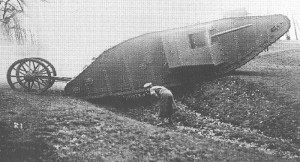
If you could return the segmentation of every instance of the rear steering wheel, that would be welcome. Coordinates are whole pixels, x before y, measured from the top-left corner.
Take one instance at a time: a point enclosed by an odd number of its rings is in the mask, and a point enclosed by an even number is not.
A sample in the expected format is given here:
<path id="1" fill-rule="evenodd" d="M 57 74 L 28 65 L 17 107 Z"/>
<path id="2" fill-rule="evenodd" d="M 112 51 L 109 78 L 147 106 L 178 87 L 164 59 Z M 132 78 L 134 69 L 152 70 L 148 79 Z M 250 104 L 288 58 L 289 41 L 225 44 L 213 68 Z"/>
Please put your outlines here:
<path id="1" fill-rule="evenodd" d="M 45 91 L 52 86 L 51 83 L 52 80 L 50 71 L 45 64 L 41 61 L 37 59 L 30 58 L 26 58 L 17 61 L 12 64 L 9 68 L 7 72 L 7 80 L 11 88 L 18 91 L 22 91 L 34 93 L 38 94 L 43 92 Z"/>

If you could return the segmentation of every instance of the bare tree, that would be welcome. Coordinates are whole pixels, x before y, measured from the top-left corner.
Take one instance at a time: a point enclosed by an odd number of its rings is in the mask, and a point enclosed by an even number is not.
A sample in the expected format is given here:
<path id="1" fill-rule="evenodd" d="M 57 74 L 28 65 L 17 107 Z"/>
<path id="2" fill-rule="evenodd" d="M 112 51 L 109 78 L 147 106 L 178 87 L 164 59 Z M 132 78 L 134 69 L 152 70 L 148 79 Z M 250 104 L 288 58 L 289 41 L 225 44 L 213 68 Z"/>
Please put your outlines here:
<path id="1" fill-rule="evenodd" d="M 23 14 L 24 12 L 24 7 L 26 6 L 26 2 L 23 0 L 0 0 L 0 21 L 3 32 L 2 34 L 5 34 L 9 40 L 16 40 L 18 44 L 23 44 L 26 39 L 26 35 L 31 36 L 31 33 L 26 33 L 26 31 L 25 29 L 21 27 L 19 18 L 18 17 L 19 14 Z M 45 0 L 40 0 L 43 1 L 47 1 Z"/>

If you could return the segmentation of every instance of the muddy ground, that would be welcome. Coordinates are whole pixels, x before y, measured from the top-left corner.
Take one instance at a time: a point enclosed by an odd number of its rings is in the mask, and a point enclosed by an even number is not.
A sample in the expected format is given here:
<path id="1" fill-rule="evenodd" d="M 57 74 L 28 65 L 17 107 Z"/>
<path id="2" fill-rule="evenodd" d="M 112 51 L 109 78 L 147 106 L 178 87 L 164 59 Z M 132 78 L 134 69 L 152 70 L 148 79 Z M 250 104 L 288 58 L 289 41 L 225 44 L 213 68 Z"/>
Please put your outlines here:
<path id="1" fill-rule="evenodd" d="M 72 161 L 76 160 L 121 161 L 298 161 L 300 154 L 300 124 L 299 120 L 300 96 L 300 65 L 300 49 L 297 43 L 284 43 L 274 46 L 231 74 L 216 79 L 203 81 L 197 84 L 182 88 L 173 89 L 179 110 L 173 116 L 174 125 L 156 126 L 159 121 L 156 116 L 156 109 L 146 97 L 136 100 L 130 99 L 121 103 L 112 98 L 102 101 L 85 101 L 72 98 L 63 95 L 62 86 L 59 84 L 42 95 L 34 95 L 10 90 L 6 83 L 1 83 L 0 96 L 0 161 Z"/>

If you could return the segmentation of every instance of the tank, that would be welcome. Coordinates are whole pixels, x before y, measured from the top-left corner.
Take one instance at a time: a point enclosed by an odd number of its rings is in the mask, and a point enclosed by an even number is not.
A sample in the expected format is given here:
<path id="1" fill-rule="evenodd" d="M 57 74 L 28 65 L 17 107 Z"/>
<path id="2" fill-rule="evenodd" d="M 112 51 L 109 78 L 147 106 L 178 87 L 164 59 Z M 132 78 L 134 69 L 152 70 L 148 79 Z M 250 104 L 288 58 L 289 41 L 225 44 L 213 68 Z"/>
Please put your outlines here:
<path id="1" fill-rule="evenodd" d="M 66 95 L 73 96 L 86 99 L 99 98 L 107 96 L 112 96 L 136 94 L 144 92 L 143 85 L 148 82 L 168 87 L 184 85 L 189 79 L 223 75 L 244 65 L 285 34 L 290 29 L 290 21 L 285 15 L 269 15 L 267 16 L 253 16 L 226 18 L 204 23 L 198 23 L 194 25 L 162 31 L 145 34 L 125 41 L 105 51 L 101 54 L 85 69 L 77 76 L 66 84 L 65 91 Z"/>

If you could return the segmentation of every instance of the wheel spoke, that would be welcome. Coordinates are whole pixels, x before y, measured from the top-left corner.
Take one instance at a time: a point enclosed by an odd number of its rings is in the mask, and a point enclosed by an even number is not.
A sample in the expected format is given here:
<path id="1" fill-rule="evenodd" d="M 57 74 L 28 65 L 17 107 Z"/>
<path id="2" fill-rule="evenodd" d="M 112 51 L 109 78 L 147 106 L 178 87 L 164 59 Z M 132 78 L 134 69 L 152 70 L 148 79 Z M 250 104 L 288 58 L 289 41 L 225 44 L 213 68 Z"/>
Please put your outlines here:
<path id="1" fill-rule="evenodd" d="M 33 89 L 34 82 L 31 82 L 30 90 L 31 89 Z"/>
<path id="2" fill-rule="evenodd" d="M 21 82 L 23 85 L 24 86 L 26 87 L 26 83 L 28 83 L 25 79 L 24 82 L 25 83 Z"/>
<path id="3" fill-rule="evenodd" d="M 42 83 L 46 86 L 47 86 L 47 81 L 46 81 L 42 79 L 41 78 Z"/>
<path id="4" fill-rule="evenodd" d="M 35 72 L 36 68 L 35 63 L 33 61 L 33 66 Z"/>
<path id="5" fill-rule="evenodd" d="M 35 76 L 43 79 L 47 79 L 49 77 L 46 75 L 35 75 Z"/>
<path id="6" fill-rule="evenodd" d="M 30 60 L 28 64 L 29 64 L 28 68 L 29 66 L 29 71 L 32 72 L 33 68 L 32 70 L 31 63 L 31 62 Z"/>
<path id="7" fill-rule="evenodd" d="M 39 73 L 40 70 L 39 70 L 41 66 L 40 65 L 39 63 L 36 68 L 36 69 Z"/>
<path id="8" fill-rule="evenodd" d="M 34 71 L 34 62 L 32 61 L 30 61 L 30 66 L 33 71 Z"/>
<path id="9" fill-rule="evenodd" d="M 29 67 L 31 71 L 31 61 L 28 61 Z"/>
<path id="10" fill-rule="evenodd" d="M 30 71 L 33 72 L 32 61 L 28 61 L 29 63 Z"/>
<path id="11" fill-rule="evenodd" d="M 18 81 L 11 84 L 15 85 L 16 83 L 20 83 Z"/>
<path id="12" fill-rule="evenodd" d="M 34 61 L 32 61 L 31 65 L 32 63 L 32 68 L 34 72 L 35 66 Z"/>
<path id="13" fill-rule="evenodd" d="M 26 61 L 25 64 L 24 62 L 22 66 L 25 65 L 29 68 L 29 72 L 31 69 L 27 64 Z M 25 71 L 25 68 L 24 69 Z"/>
<path id="14" fill-rule="evenodd" d="M 22 67 L 24 72 L 28 72 L 28 70 L 26 70 L 25 66 L 24 68 L 24 64 L 23 63 L 20 69 L 19 69 L 20 71 Z"/>
<path id="15" fill-rule="evenodd" d="M 36 85 L 38 84 L 34 83 L 37 81 L 33 81 L 34 88 L 35 87 L 39 89 L 40 89 L 40 87 Z"/>
<path id="16" fill-rule="evenodd" d="M 37 82 L 39 89 L 41 89 L 40 85 L 41 85 L 39 81 L 38 80 L 34 80 Z"/>
<path id="17" fill-rule="evenodd" d="M 45 87 L 46 87 L 46 85 L 43 80 L 39 79 L 43 82 L 40 82 L 37 78 L 36 80 L 37 82 Z"/>
<path id="18" fill-rule="evenodd" d="M 48 77 L 44 76 L 40 78 L 39 79 L 45 83 L 49 80 Z"/>
<path id="19" fill-rule="evenodd" d="M 26 79 L 20 79 L 19 82 L 21 82 L 25 80 Z"/>
<path id="20" fill-rule="evenodd" d="M 24 79 L 20 79 L 16 81 L 19 81 L 17 82 L 21 84 L 19 85 L 25 84 L 22 82 L 26 80 Z"/>
<path id="21" fill-rule="evenodd" d="M 36 83 L 35 82 L 35 81 L 32 82 L 32 86 L 33 88 L 31 89 L 36 89 L 34 90 L 38 89 L 38 87 Z"/>
<path id="22" fill-rule="evenodd" d="M 46 73 L 42 73 L 38 72 L 37 74 L 39 74 L 36 76 L 48 76 L 48 74 Z"/>
<path id="23" fill-rule="evenodd" d="M 22 78 L 26 76 L 18 76 L 12 75 L 9 77 L 17 77 Z"/>
<path id="24" fill-rule="evenodd" d="M 26 75 L 26 74 L 20 71 L 17 71 L 20 73 L 24 75 Z"/>
<path id="25" fill-rule="evenodd" d="M 19 71 L 22 71 L 27 72 L 24 66 L 22 64 L 19 69 Z"/>
<path id="26" fill-rule="evenodd" d="M 40 82 L 39 82 L 42 88 L 39 89 L 42 89 L 46 87 L 46 85 Z"/>
<path id="27" fill-rule="evenodd" d="M 45 75 L 47 73 L 46 69 L 43 69 L 38 72 L 41 73 L 46 72 Z"/>

